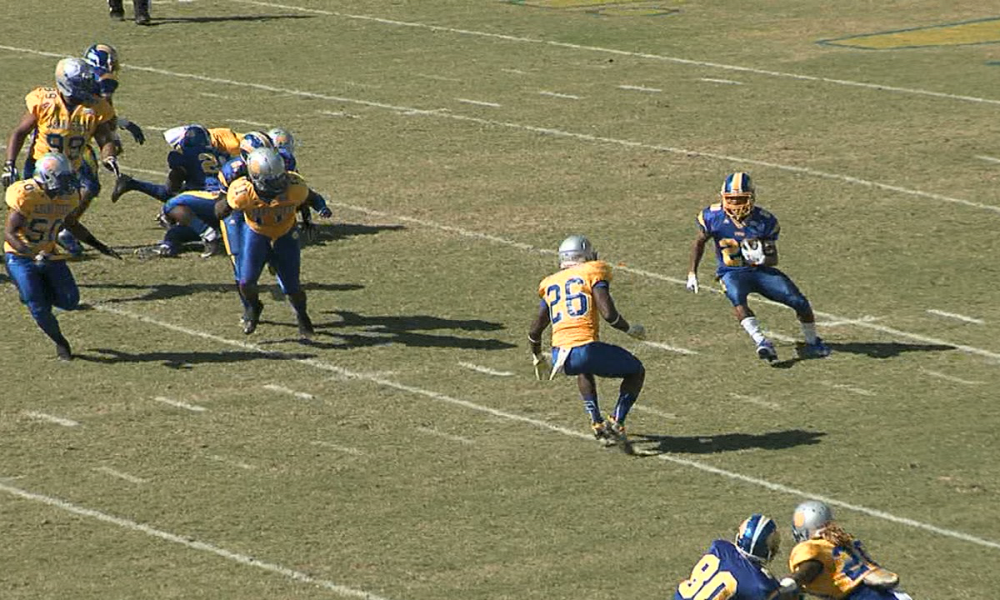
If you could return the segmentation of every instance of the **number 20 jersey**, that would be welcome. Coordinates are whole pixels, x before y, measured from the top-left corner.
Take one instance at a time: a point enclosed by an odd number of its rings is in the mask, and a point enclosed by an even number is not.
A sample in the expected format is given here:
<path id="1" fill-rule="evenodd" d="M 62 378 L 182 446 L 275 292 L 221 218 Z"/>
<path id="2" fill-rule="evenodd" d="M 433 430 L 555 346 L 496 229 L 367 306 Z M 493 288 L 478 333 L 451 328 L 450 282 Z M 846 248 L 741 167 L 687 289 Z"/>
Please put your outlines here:
<path id="1" fill-rule="evenodd" d="M 745 264 L 740 249 L 740 243 L 745 239 L 777 240 L 780 230 L 777 218 L 766 210 L 755 206 L 747 217 L 741 222 L 736 222 L 726 213 L 721 204 L 712 204 L 698 213 L 697 222 L 700 229 L 712 238 L 718 266 L 717 275 L 721 275 L 728 271 L 755 268 Z"/>
<path id="2" fill-rule="evenodd" d="M 739 551 L 733 543 L 725 540 L 715 540 L 693 569 L 689 578 L 679 583 L 673 600 L 768 600 L 770 595 L 779 587 L 778 581 L 760 565 L 750 560 Z"/>
<path id="3" fill-rule="evenodd" d="M 538 293 L 544 303 L 548 306 L 550 321 L 552 325 L 552 346 L 566 350 L 599 340 L 599 327 L 600 315 L 593 302 L 593 288 L 600 284 L 608 285 L 612 278 L 611 266 L 602 261 L 588 261 L 562 270 L 546 278 L 539 284 Z"/>
<path id="4" fill-rule="evenodd" d="M 104 123 L 111 121 L 115 118 L 114 109 L 106 99 L 101 98 L 90 106 L 78 105 L 70 112 L 57 91 L 53 88 L 39 87 L 28 94 L 25 99 L 27 110 L 35 117 L 36 129 L 32 138 L 32 159 L 36 160 L 48 152 L 64 153 L 76 171 L 80 168 L 84 149 L 88 146 L 97 128 Z"/>

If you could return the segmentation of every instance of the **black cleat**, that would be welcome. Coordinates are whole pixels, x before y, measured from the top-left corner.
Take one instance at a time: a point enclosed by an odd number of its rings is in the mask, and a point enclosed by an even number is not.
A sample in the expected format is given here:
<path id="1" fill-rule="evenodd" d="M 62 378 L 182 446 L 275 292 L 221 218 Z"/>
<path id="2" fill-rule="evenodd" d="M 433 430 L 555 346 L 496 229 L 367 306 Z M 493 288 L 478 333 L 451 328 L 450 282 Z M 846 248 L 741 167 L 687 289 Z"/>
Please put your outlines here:
<path id="1" fill-rule="evenodd" d="M 133 0 L 133 4 L 135 16 L 135 23 L 139 25 L 150 25 L 151 20 L 149 10 L 149 4 L 150 0 Z"/>
<path id="2" fill-rule="evenodd" d="M 131 186 L 133 179 L 132 177 L 126 174 L 122 174 L 116 181 L 110 197 L 112 203 L 116 203 L 123 194 L 133 190 Z"/>
<path id="3" fill-rule="evenodd" d="M 298 331 L 301 338 L 307 340 L 311 339 L 315 333 L 313 325 L 309 316 L 304 313 L 297 314 Z"/>
<path id="4" fill-rule="evenodd" d="M 209 241 L 204 241 L 204 249 L 200 256 L 203 258 L 209 258 L 222 253 L 221 239 L 217 238 Z"/>
<path id="5" fill-rule="evenodd" d="M 57 357 L 61 361 L 71 361 L 73 357 L 69 343 L 64 337 L 61 341 L 56 344 Z"/>
<path id="6" fill-rule="evenodd" d="M 119 21 L 124 21 L 124 9 L 122 0 L 108 0 L 109 10 L 109 14 L 111 19 Z"/>
<path id="7" fill-rule="evenodd" d="M 256 306 L 246 308 L 242 321 L 243 325 L 243 334 L 248 335 L 253 334 L 258 325 L 261 313 L 263 309 L 263 304 L 258 301 Z"/>

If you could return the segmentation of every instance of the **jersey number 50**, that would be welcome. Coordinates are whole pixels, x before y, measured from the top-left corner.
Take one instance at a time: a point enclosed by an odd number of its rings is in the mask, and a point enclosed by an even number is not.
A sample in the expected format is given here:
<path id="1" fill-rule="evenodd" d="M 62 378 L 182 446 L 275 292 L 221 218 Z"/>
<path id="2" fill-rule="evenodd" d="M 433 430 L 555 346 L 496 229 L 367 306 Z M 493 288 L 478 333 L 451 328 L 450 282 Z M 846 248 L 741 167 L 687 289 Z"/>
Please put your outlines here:
<path id="1" fill-rule="evenodd" d="M 564 301 L 566 313 L 571 317 L 579 317 L 585 315 L 589 309 L 589 300 L 587 295 L 582 289 L 586 283 L 578 276 L 567 280 L 563 286 L 552 284 L 546 290 L 546 301 L 549 307 L 550 318 L 551 324 L 556 324 L 563 318 L 563 314 L 558 305 Z M 578 290 L 574 292 L 574 286 L 578 286 Z M 565 297 L 561 294 L 565 289 Z"/>
<path id="2" fill-rule="evenodd" d="M 685 600 L 728 600 L 737 592 L 737 582 L 734 576 L 728 571 L 719 571 L 719 558 L 712 554 L 706 554 L 694 567 L 689 578 L 679 585 L 678 591 Z"/>

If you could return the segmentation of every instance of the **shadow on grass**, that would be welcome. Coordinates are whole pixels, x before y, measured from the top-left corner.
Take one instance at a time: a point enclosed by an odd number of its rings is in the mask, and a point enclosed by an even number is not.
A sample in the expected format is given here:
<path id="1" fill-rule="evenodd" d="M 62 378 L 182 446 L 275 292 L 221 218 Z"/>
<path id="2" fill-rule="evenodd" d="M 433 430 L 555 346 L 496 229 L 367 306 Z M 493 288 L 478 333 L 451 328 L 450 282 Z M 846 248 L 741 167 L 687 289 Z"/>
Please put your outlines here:
<path id="1" fill-rule="evenodd" d="M 315 15 L 236 15 L 234 16 L 175 17 L 153 17 L 148 25 L 153 27 L 157 26 L 175 24 L 205 23 L 226 22 L 265 22 L 278 20 L 295 19 L 306 19 L 315 18 Z"/>
<path id="2" fill-rule="evenodd" d="M 80 288 L 106 289 L 113 290 L 137 290 L 145 292 L 134 296 L 104 300 L 101 302 L 109 304 L 170 299 L 200 293 L 231 293 L 238 303 L 236 283 L 197 283 L 175 284 L 167 283 L 149 284 L 90 283 L 78 284 Z M 303 283 L 302 288 L 307 291 L 351 291 L 363 289 L 363 285 L 346 283 Z"/>
<path id="3" fill-rule="evenodd" d="M 294 354 L 285 352 L 273 354 L 249 351 L 230 351 L 208 352 L 189 351 L 181 352 L 156 352 L 130 353 L 106 348 L 88 349 L 88 352 L 97 352 L 97 356 L 86 354 L 74 354 L 75 359 L 88 362 L 107 364 L 132 363 L 162 363 L 162 366 L 173 369 L 191 369 L 194 365 L 203 364 L 241 363 L 253 360 L 290 360 L 314 358 L 313 354 Z"/>
<path id="4" fill-rule="evenodd" d="M 676 436 L 641 434 L 630 435 L 633 445 L 639 454 L 652 455 L 668 453 L 687 454 L 711 454 L 752 449 L 781 450 L 801 446 L 818 444 L 826 433 L 796 429 L 756 434 L 731 433 L 718 435 L 692 436 Z"/>

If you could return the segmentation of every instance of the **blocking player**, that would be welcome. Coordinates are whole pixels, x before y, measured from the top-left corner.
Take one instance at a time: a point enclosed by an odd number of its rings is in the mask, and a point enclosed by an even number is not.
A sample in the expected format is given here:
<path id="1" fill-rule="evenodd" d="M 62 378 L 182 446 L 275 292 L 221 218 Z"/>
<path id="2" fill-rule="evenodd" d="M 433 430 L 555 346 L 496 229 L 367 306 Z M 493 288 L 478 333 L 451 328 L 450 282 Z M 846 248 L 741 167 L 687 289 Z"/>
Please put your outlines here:
<path id="1" fill-rule="evenodd" d="M 734 542 L 718 539 L 713 541 L 706 552 L 693 568 L 688 578 L 678 584 L 673 596 L 674 600 L 768 600 L 798 598 L 797 593 L 779 594 L 779 583 L 765 567 L 774 558 L 780 548 L 780 535 L 773 520 L 761 514 L 753 514 L 739 526 Z"/>
<path id="2" fill-rule="evenodd" d="M 798 505 L 793 514 L 792 533 L 797 544 L 793 547 L 789 559 L 790 577 L 783 578 L 780 583 L 782 593 L 795 593 L 801 590 L 809 594 L 833 600 L 912 600 L 910 596 L 898 589 L 899 576 L 879 566 L 868 554 L 861 542 L 846 532 L 834 520 L 830 506 L 818 501 L 808 501 Z"/>
<path id="3" fill-rule="evenodd" d="M 121 172 L 116 158 L 120 150 L 114 139 L 115 113 L 110 103 L 98 95 L 96 78 L 93 68 L 82 59 L 66 58 L 59 61 L 56 68 L 56 88 L 38 87 L 26 96 L 27 111 L 10 135 L 6 149 L 6 159 L 2 177 L 3 186 L 8 186 L 18 179 L 16 158 L 27 138 L 31 136 L 29 156 L 24 166 L 24 178 L 33 175 L 36 161 L 46 153 L 57 152 L 65 155 L 77 174 L 81 188 L 81 212 L 86 210 L 92 200 L 101 191 L 96 167 L 83 160 L 85 150 L 93 139 L 100 147 L 102 164 L 118 176 Z M 71 254 L 77 255 L 83 251 L 68 229 L 60 233 L 59 241 Z"/>
<path id="4" fill-rule="evenodd" d="M 246 162 L 248 175 L 237 179 L 230 184 L 226 198 L 216 203 L 216 215 L 223 220 L 234 211 L 242 211 L 246 227 L 243 233 L 242 247 L 239 257 L 239 288 L 245 304 L 243 324 L 243 332 L 248 335 L 256 330 L 263 306 L 259 299 L 257 283 L 265 265 L 270 262 L 275 265 L 280 286 L 288 298 L 296 314 L 299 334 L 306 339 L 314 335 L 313 326 L 307 312 L 305 291 L 301 289 L 300 278 L 301 257 L 295 213 L 308 197 L 309 188 L 297 173 L 286 172 L 283 160 L 273 148 L 258 148 L 249 153 Z"/>
<path id="5" fill-rule="evenodd" d="M 119 87 L 119 73 L 121 65 L 117 51 L 112 45 L 99 43 L 91 45 L 84 53 L 83 58 L 94 70 L 97 77 L 99 95 L 113 104 L 113 96 Z M 139 145 L 144 144 L 145 140 L 144 132 L 139 125 L 117 113 L 116 120 L 117 127 L 128 131 Z M 116 140 L 120 141 L 116 133 Z"/>
<path id="6" fill-rule="evenodd" d="M 599 341 L 599 323 L 601 317 L 613 327 L 637 339 L 645 339 L 645 330 L 641 325 L 629 323 L 616 309 L 609 290 L 612 275 L 611 266 L 597 259 L 597 254 L 587 237 L 576 235 L 566 238 L 561 244 L 558 252 L 560 271 L 542 280 L 537 290 L 541 299 L 537 315 L 528 332 L 528 338 L 534 361 L 536 377 L 541 380 L 548 363 L 541 350 L 541 335 L 552 324 L 552 368 L 548 378 L 552 379 L 559 372 L 576 376 L 580 393 L 591 422 L 592 433 L 604 445 L 617 444 L 627 453 L 633 451 L 625 431 L 625 420 L 642 389 L 645 373 L 642 363 L 628 351 L 618 346 Z M 604 418 L 599 406 L 595 376 L 622 379 L 618 401 L 612 414 Z"/>
<path id="7" fill-rule="evenodd" d="M 771 363 L 777 362 L 777 353 L 772 343 L 765 336 L 756 317 L 747 304 L 749 294 L 756 293 L 795 310 L 805 339 L 803 355 L 814 357 L 824 357 L 830 355 L 830 348 L 817 336 L 813 311 L 809 302 L 788 276 L 776 268 L 778 257 L 776 245 L 780 229 L 777 218 L 769 212 L 755 205 L 755 187 L 748 173 L 738 172 L 727 176 L 721 189 L 721 202 L 704 208 L 697 216 L 698 232 L 693 244 L 686 288 L 696 294 L 699 290 L 697 270 L 708 241 L 712 239 L 718 266 L 716 273 L 727 297 L 734 307 L 734 316 L 755 343 L 757 356 Z"/>
<path id="8" fill-rule="evenodd" d="M 12 183 L 6 190 L 5 198 L 8 209 L 4 231 L 4 246 L 6 270 L 18 289 L 21 301 L 27 306 L 34 320 L 47 336 L 56 344 L 57 356 L 62 360 L 73 359 L 70 344 L 63 335 L 52 311 L 53 306 L 66 310 L 75 310 L 79 304 L 79 290 L 65 260 L 66 256 L 57 253 L 55 239 L 62 228 L 70 229 L 78 239 L 106 255 L 121 259 L 117 253 L 95 238 L 78 220 L 81 202 L 77 179 L 72 166 L 67 157 L 60 153 L 46 153 L 36 160 L 32 178 Z"/>

